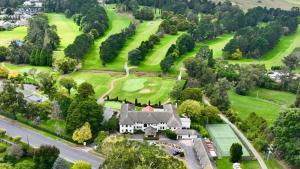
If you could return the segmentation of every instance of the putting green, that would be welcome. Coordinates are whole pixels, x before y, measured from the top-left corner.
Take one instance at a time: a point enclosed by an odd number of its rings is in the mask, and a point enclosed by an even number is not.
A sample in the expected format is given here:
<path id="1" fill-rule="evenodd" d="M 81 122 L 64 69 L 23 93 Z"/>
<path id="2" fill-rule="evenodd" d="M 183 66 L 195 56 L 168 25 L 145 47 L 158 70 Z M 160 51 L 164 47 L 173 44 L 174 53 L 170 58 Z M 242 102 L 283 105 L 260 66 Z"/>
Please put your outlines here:
<path id="1" fill-rule="evenodd" d="M 128 92 L 134 92 L 140 90 L 144 88 L 144 83 L 147 82 L 147 79 L 143 78 L 139 78 L 137 79 L 132 79 L 126 80 L 123 86 L 122 90 Z"/>
<path id="2" fill-rule="evenodd" d="M 10 42 L 14 40 L 23 40 L 27 33 L 27 27 L 18 27 L 10 31 L 0 31 L 0 46 L 9 46 Z"/>

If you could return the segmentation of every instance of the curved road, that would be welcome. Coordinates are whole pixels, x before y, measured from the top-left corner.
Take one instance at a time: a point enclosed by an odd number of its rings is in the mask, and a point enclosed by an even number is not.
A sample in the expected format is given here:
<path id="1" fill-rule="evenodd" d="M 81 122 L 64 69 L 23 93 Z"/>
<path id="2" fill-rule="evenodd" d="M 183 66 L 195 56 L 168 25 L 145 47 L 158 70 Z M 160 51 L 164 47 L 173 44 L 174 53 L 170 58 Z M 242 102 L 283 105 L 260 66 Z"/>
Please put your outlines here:
<path id="1" fill-rule="evenodd" d="M 100 157 L 83 150 L 84 149 L 77 148 L 59 141 L 44 136 L 25 128 L 19 125 L 19 123 L 9 119 L 3 118 L 5 117 L 0 116 L 0 128 L 2 128 L 6 130 L 6 134 L 13 137 L 17 136 L 21 136 L 22 137 L 22 141 L 27 143 L 29 140 L 29 144 L 34 147 L 39 147 L 46 144 L 56 146 L 60 151 L 60 157 L 61 157 L 71 162 L 75 162 L 79 160 L 83 160 L 92 164 L 93 169 L 98 169 L 99 165 L 103 163 L 104 159 Z"/>

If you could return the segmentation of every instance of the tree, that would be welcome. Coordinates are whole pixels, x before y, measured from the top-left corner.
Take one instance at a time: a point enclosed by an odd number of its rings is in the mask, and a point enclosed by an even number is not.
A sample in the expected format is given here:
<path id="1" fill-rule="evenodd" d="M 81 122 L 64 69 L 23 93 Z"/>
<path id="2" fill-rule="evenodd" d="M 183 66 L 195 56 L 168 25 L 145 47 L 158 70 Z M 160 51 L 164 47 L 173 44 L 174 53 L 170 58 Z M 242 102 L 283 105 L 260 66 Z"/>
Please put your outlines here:
<path id="1" fill-rule="evenodd" d="M 212 123 L 220 121 L 219 112 L 220 112 L 217 107 L 211 106 L 207 106 L 201 111 L 201 115 L 205 118 L 203 119 L 208 121 L 205 122 Z"/>
<path id="2" fill-rule="evenodd" d="M 76 59 L 71 59 L 73 58 L 64 57 L 66 58 L 56 60 L 56 64 L 59 70 L 64 74 L 70 73 L 71 72 L 75 70 L 76 68 L 77 63 Z"/>
<path id="3" fill-rule="evenodd" d="M 147 7 L 143 7 L 143 8 L 134 12 L 134 15 L 136 19 L 143 20 L 147 20 L 147 21 L 155 19 L 154 18 L 154 13 L 152 8 Z"/>
<path id="4" fill-rule="evenodd" d="M 140 63 L 144 58 L 144 57 L 139 49 L 135 49 L 131 51 L 128 53 L 128 58 L 129 62 L 133 65 L 139 65 Z"/>
<path id="5" fill-rule="evenodd" d="M 89 83 L 85 82 L 81 84 L 80 84 L 78 88 L 78 93 L 80 97 L 87 98 L 93 96 L 95 93 L 93 86 Z"/>
<path id="6" fill-rule="evenodd" d="M 11 164 L 7 163 L 0 163 L 0 168 L 3 169 L 14 169 L 14 168 Z"/>
<path id="7" fill-rule="evenodd" d="M 72 88 L 76 88 L 76 82 L 73 80 L 75 79 L 69 78 L 62 77 L 64 78 L 60 79 L 59 84 L 60 82 L 60 86 L 61 85 L 67 89 L 69 95 L 71 94 L 71 90 Z"/>
<path id="8" fill-rule="evenodd" d="M 232 163 L 236 163 L 240 161 L 242 157 L 243 154 L 242 147 L 239 143 L 233 143 L 230 148 L 230 160 Z"/>
<path id="9" fill-rule="evenodd" d="M 79 143 L 82 143 L 86 141 L 91 139 L 92 137 L 91 128 L 89 123 L 87 121 L 82 127 L 75 130 L 72 137 L 73 140 Z"/>
<path id="10" fill-rule="evenodd" d="M 119 121 L 117 117 L 114 116 L 112 117 L 107 121 L 103 121 L 105 122 L 103 123 L 101 129 L 107 131 L 118 131 L 119 127 Z"/>
<path id="11" fill-rule="evenodd" d="M 169 71 L 174 63 L 174 59 L 172 57 L 168 56 L 160 62 L 160 65 L 162 72 L 163 70 L 163 74 L 164 73 L 170 72 Z"/>
<path id="12" fill-rule="evenodd" d="M 190 100 L 194 100 L 200 102 L 202 101 L 202 90 L 199 88 L 187 88 L 183 90 L 181 94 L 181 101 Z"/>
<path id="13" fill-rule="evenodd" d="M 185 54 L 185 53 L 190 51 L 194 49 L 195 45 L 195 42 L 192 37 L 188 34 L 184 34 L 180 36 L 176 42 L 176 45 L 179 51 L 179 55 Z"/>
<path id="14" fill-rule="evenodd" d="M 12 117 L 16 118 L 16 114 L 19 113 L 25 113 L 26 111 L 26 101 L 24 100 L 24 96 L 21 92 L 17 92 L 16 87 L 17 86 L 10 81 L 4 81 L 3 84 L 3 90 L 4 91 L 0 92 L 0 109 L 3 111 L 12 115 Z"/>
<path id="15" fill-rule="evenodd" d="M 290 109 L 292 110 L 287 110 L 281 113 L 278 118 L 275 122 L 273 131 L 275 136 L 274 140 L 274 144 L 278 153 L 282 154 L 282 158 L 288 163 L 299 167 L 300 165 L 300 153 L 299 155 L 300 150 L 299 143 L 300 145 L 299 134 L 300 128 L 299 124 L 300 118 L 300 110 L 298 109 Z"/>
<path id="16" fill-rule="evenodd" d="M 55 88 L 56 82 L 56 77 L 55 79 L 54 75 L 48 73 L 40 72 L 38 75 L 40 88 L 43 92 L 44 94 L 48 95 L 48 96 L 51 101 L 54 97 L 57 91 L 56 86 Z"/>
<path id="17" fill-rule="evenodd" d="M 224 78 L 223 79 L 219 79 L 212 87 L 208 89 L 207 94 L 209 96 L 211 104 L 217 107 L 218 109 L 223 110 L 227 110 L 230 106 L 230 102 L 228 94 L 228 90 L 230 90 L 231 86 L 229 82 Z"/>
<path id="18" fill-rule="evenodd" d="M 35 163 L 35 168 L 44 169 L 51 169 L 54 163 L 58 157 L 60 152 L 55 146 L 46 145 L 42 145 L 42 146 L 34 151 L 34 154 L 33 159 Z"/>
<path id="19" fill-rule="evenodd" d="M 170 93 L 170 97 L 175 100 L 176 100 L 177 103 L 179 101 L 181 97 L 182 87 L 177 81 L 175 85 L 173 88 Z"/>
<path id="20" fill-rule="evenodd" d="M 91 34 L 85 33 L 83 33 L 76 37 L 73 43 L 68 46 L 64 49 L 65 56 L 75 59 L 79 60 L 83 58 L 83 57 L 88 51 L 94 42 L 94 38 Z"/>
<path id="21" fill-rule="evenodd" d="M 4 160 L 12 163 L 16 163 L 18 161 L 23 157 L 24 153 L 24 151 L 23 151 L 21 146 L 16 144 L 12 145 L 8 148 L 6 155 L 5 153 L 5 155 Z"/>
<path id="22" fill-rule="evenodd" d="M 201 111 L 202 111 L 203 107 L 200 103 L 194 100 L 186 100 L 180 104 L 179 108 L 178 109 L 179 114 L 182 116 L 186 115 L 187 116 L 193 118 L 194 118 L 200 115 Z"/>
<path id="23" fill-rule="evenodd" d="M 296 97 L 295 104 L 294 102 L 295 107 L 300 108 L 300 83 L 298 86 Z"/>
<path id="24" fill-rule="evenodd" d="M 3 46 L 0 46 L 0 62 L 7 60 L 6 59 L 6 57 L 8 57 L 10 52 L 9 49 Z"/>
<path id="25" fill-rule="evenodd" d="M 300 48 L 296 48 L 292 53 L 292 54 L 289 55 L 284 58 L 283 58 L 282 62 L 288 67 L 292 70 L 293 70 L 299 65 L 300 59 Z"/>
<path id="26" fill-rule="evenodd" d="M 34 163 L 30 160 L 23 160 L 21 161 L 16 164 L 15 163 L 14 169 L 36 169 L 34 167 Z"/>
<path id="27" fill-rule="evenodd" d="M 240 60 L 241 59 L 243 54 L 240 50 L 239 48 L 237 49 L 236 50 L 233 54 L 232 54 L 230 59 L 236 60 Z"/>
<path id="28" fill-rule="evenodd" d="M 102 106 L 97 104 L 95 99 L 89 98 L 85 98 L 87 99 L 81 98 L 79 97 L 75 98 L 71 104 L 68 111 L 66 121 L 66 130 L 71 133 L 73 133 L 75 129 L 79 128 L 84 125 L 85 122 L 89 122 L 93 134 L 95 134 L 100 130 L 102 119 L 103 121 L 103 108 Z"/>
<path id="29" fill-rule="evenodd" d="M 84 161 L 77 161 L 72 167 L 71 169 L 91 169 L 92 167 L 90 166 L 92 165 Z"/>
<path id="30" fill-rule="evenodd" d="M 177 134 L 171 130 L 167 129 L 169 130 L 165 130 L 164 133 L 166 137 L 172 140 L 176 140 L 177 138 Z"/>
<path id="31" fill-rule="evenodd" d="M 53 165 L 52 169 L 70 169 L 69 163 L 65 160 L 62 158 L 58 157 L 55 161 Z"/>

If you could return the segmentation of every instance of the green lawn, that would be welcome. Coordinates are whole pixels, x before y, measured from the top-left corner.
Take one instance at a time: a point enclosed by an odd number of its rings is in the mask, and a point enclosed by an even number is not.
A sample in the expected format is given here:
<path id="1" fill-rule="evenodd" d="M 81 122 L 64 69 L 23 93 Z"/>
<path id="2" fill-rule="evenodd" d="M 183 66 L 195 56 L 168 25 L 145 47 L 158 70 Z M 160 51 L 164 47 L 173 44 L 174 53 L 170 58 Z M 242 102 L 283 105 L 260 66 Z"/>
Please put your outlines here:
<path id="1" fill-rule="evenodd" d="M 296 47 L 300 47 L 300 26 L 299 26 L 296 33 L 293 34 L 288 36 L 283 36 L 280 41 L 275 47 L 275 48 L 270 51 L 264 55 L 263 59 L 259 60 L 251 59 L 244 59 L 236 61 L 230 61 L 230 63 L 247 64 L 265 64 L 268 69 L 269 69 L 273 66 L 279 66 L 283 64 L 281 60 L 292 52 Z"/>
<path id="2" fill-rule="evenodd" d="M 30 69 L 35 68 L 37 69 L 37 72 L 50 72 L 51 70 L 51 68 L 49 67 L 39 66 L 23 65 L 17 65 L 9 63 L 2 63 L 7 69 L 17 71 L 20 73 L 28 72 Z"/>
<path id="3" fill-rule="evenodd" d="M 74 79 L 77 83 L 79 85 L 84 82 L 87 82 L 93 85 L 94 89 L 96 94 L 95 95 L 97 98 L 103 95 L 109 88 L 110 83 L 113 78 L 115 78 L 115 77 L 108 74 L 101 73 L 85 72 L 77 72 L 67 75 L 64 76 L 66 77 L 70 77 Z M 118 77 L 117 75 L 116 77 Z"/>
<path id="4" fill-rule="evenodd" d="M 102 63 L 101 63 L 99 55 L 99 48 L 102 42 L 106 40 L 110 35 L 121 32 L 121 30 L 127 27 L 128 27 L 132 20 L 129 16 L 128 14 L 120 14 L 115 11 L 110 5 L 106 10 L 107 13 L 109 18 L 109 29 L 104 36 L 96 40 L 94 44 L 86 55 L 83 61 L 83 69 L 95 69 L 104 68 L 108 69 L 112 67 L 120 70 L 123 68 L 123 64 L 117 64 L 113 63 L 109 64 L 108 63 L 106 67 L 103 67 Z"/>
<path id="5" fill-rule="evenodd" d="M 14 40 L 23 40 L 27 33 L 27 27 L 18 27 L 10 31 L 0 31 L 0 46 L 9 46 L 10 42 Z"/>
<path id="6" fill-rule="evenodd" d="M 171 35 L 165 34 L 163 38 L 162 37 L 159 43 L 160 44 L 155 45 L 153 49 L 147 54 L 145 61 L 140 64 L 138 70 L 145 71 L 152 71 L 159 72 L 161 71 L 160 66 L 160 61 L 164 59 L 166 54 L 168 50 L 171 45 L 176 43 L 176 41 L 178 38 L 182 33 L 183 32 L 180 32 L 176 35 Z"/>
<path id="7" fill-rule="evenodd" d="M 45 14 L 48 16 L 49 21 L 49 25 L 55 25 L 57 28 L 57 32 L 60 39 L 61 40 L 59 48 L 54 53 L 54 58 L 60 58 L 64 57 L 64 49 L 75 40 L 76 36 L 77 36 L 81 33 L 78 26 L 76 24 L 71 18 L 66 18 L 64 14 L 50 13 Z"/>
<path id="8" fill-rule="evenodd" d="M 139 77 L 132 75 L 128 78 L 123 80 L 118 81 L 116 84 L 115 88 L 110 95 L 110 98 L 114 98 L 118 96 L 122 100 L 126 99 L 128 101 L 134 102 L 136 97 L 137 98 L 139 102 L 146 103 L 150 100 L 152 104 L 158 103 L 160 100 L 162 104 L 163 102 L 168 100 L 169 96 L 169 94 L 175 84 L 175 79 L 164 78 L 154 77 Z"/>
<path id="9" fill-rule="evenodd" d="M 232 164 L 229 160 L 229 158 L 227 158 L 223 157 L 222 159 L 218 159 L 216 162 L 217 168 L 220 169 L 233 169 Z M 244 169 L 259 169 L 260 167 L 259 163 L 258 162 L 253 160 L 248 160 L 250 161 L 242 161 L 241 164 L 241 168 Z"/>
<path id="10" fill-rule="evenodd" d="M 277 118 L 280 112 L 286 108 L 293 103 L 295 99 L 295 95 L 290 93 L 272 90 L 264 89 L 255 89 L 250 92 L 248 96 L 241 96 L 232 91 L 229 92 L 230 102 L 231 100 L 231 106 L 234 110 L 238 112 L 239 116 L 243 119 L 247 118 L 250 113 L 254 112 L 261 116 L 267 120 L 269 124 L 272 124 Z"/>

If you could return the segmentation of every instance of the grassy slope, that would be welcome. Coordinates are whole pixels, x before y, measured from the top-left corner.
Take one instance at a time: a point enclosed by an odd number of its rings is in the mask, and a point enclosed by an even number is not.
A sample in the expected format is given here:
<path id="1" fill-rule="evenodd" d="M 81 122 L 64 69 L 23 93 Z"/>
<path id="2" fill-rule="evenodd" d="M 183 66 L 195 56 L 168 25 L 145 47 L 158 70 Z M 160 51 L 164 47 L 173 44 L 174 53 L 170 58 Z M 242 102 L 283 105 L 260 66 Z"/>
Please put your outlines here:
<path id="1" fill-rule="evenodd" d="M 75 40 L 76 36 L 77 36 L 81 33 L 79 30 L 79 26 L 77 26 L 73 20 L 65 17 L 65 15 L 63 14 L 48 13 L 47 15 L 49 19 L 49 25 L 55 25 L 57 28 L 57 32 L 60 39 L 61 40 L 59 48 L 54 53 L 54 58 L 60 58 L 64 57 L 64 49 Z"/>
<path id="2" fill-rule="evenodd" d="M 27 32 L 27 27 L 18 27 L 10 31 L 0 31 L 0 46 L 8 46 L 12 40 L 24 40 L 22 39 L 26 36 Z"/>
<path id="3" fill-rule="evenodd" d="M 258 89 L 251 91 L 248 96 L 241 96 L 232 91 L 229 92 L 229 96 L 231 101 L 231 105 L 234 110 L 238 112 L 240 117 L 243 119 L 247 118 L 248 116 L 251 112 L 255 112 L 259 115 L 263 117 L 267 120 L 269 124 L 272 124 L 276 119 L 281 110 L 288 107 L 288 106 L 294 102 L 295 96 L 295 95 L 290 93 L 284 92 L 265 89 Z M 258 92 L 258 98 L 257 95 L 257 90 Z"/>
<path id="4" fill-rule="evenodd" d="M 229 61 L 232 63 L 245 64 L 249 64 L 253 63 L 258 64 L 265 64 L 268 69 L 269 69 L 273 66 L 279 66 L 283 64 L 281 60 L 286 56 L 290 54 L 296 47 L 300 47 L 300 26 L 299 26 L 296 33 L 295 33 L 291 35 L 282 37 L 279 43 L 275 46 L 276 47 L 264 55 L 264 58 L 260 60 L 250 59 L 244 59 L 237 61 Z"/>
<path id="5" fill-rule="evenodd" d="M 116 77 L 114 77 L 108 74 L 99 73 L 87 72 L 78 72 L 67 75 L 65 75 L 65 77 L 69 77 L 74 78 L 78 85 L 84 82 L 87 82 L 93 85 L 94 89 L 96 94 L 95 93 L 96 98 L 97 98 L 103 95 L 109 88 L 109 87 L 111 80 Z"/>
<path id="6" fill-rule="evenodd" d="M 162 104 L 166 99 L 167 101 L 169 97 L 169 93 L 172 89 L 175 83 L 175 80 L 171 79 L 167 79 L 156 77 L 139 77 L 132 75 L 128 78 L 117 82 L 115 88 L 110 95 L 111 98 L 117 97 L 117 96 L 121 99 L 126 99 L 130 101 L 134 102 L 135 98 L 137 98 L 139 102 L 145 103 L 149 103 L 148 102 L 150 99 L 152 103 L 158 103 L 160 100 Z M 134 78 L 136 83 L 140 83 L 142 84 L 131 85 L 132 89 L 128 89 L 128 83 L 132 82 L 132 78 L 133 80 Z M 133 92 L 128 92 L 131 90 Z"/>
<path id="7" fill-rule="evenodd" d="M 223 157 L 222 159 L 218 159 L 216 163 L 218 169 L 232 169 L 232 164 L 229 160 L 229 158 L 227 158 Z M 256 169 L 260 168 L 259 163 L 256 161 L 248 160 L 250 161 L 242 161 L 241 166 L 241 168 L 246 169 Z"/>
<path id="8" fill-rule="evenodd" d="M 121 32 L 121 30 L 125 28 L 130 24 L 131 20 L 127 15 L 125 15 L 117 14 L 111 7 L 106 10 L 109 17 L 109 29 L 104 36 L 96 40 L 94 44 L 86 55 L 83 61 L 83 69 L 94 69 L 103 68 L 102 64 L 99 57 L 99 48 L 102 42 L 106 40 L 110 35 Z M 123 64 L 117 64 L 115 67 L 120 69 L 123 68 Z M 110 63 L 109 65 L 108 63 L 107 67 L 111 67 Z"/>

